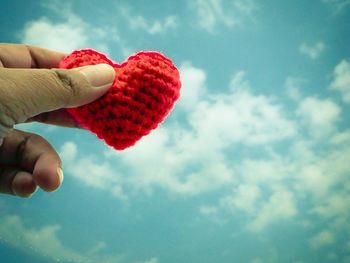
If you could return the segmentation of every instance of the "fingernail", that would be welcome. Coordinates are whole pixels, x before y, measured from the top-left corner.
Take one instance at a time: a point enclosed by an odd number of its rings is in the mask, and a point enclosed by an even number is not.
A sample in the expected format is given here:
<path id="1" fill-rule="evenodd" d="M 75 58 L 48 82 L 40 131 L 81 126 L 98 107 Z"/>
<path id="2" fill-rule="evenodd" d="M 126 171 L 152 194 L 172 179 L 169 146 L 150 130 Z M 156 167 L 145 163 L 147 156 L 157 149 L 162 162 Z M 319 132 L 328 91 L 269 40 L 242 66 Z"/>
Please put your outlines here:
<path id="1" fill-rule="evenodd" d="M 58 168 L 57 172 L 59 176 L 59 185 L 61 185 L 64 179 L 64 175 L 62 169 L 60 168 Z"/>
<path id="2" fill-rule="evenodd" d="M 97 65 L 87 66 L 80 69 L 79 70 L 86 78 L 90 84 L 94 87 L 99 88 L 104 88 L 111 85 L 114 81 L 115 75 L 115 71 L 113 67 L 107 64 L 99 64 Z"/>

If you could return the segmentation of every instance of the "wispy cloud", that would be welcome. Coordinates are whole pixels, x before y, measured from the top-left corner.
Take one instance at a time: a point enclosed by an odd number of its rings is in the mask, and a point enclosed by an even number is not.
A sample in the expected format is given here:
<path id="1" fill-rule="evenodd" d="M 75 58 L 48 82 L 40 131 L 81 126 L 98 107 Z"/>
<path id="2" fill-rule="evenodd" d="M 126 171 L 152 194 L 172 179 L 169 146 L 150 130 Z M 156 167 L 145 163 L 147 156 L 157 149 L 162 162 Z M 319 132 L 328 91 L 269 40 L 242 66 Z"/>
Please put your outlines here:
<path id="1" fill-rule="evenodd" d="M 336 129 L 338 123 L 336 123 L 339 119 L 341 111 L 340 107 L 335 103 L 329 99 L 322 100 L 314 97 L 307 97 L 302 100 L 297 110 L 297 114 L 302 120 L 309 130 L 311 136 L 319 138 L 329 134 Z"/>
<path id="2" fill-rule="evenodd" d="M 89 260 L 83 255 L 65 246 L 58 237 L 57 234 L 60 228 L 60 225 L 47 225 L 43 226 L 39 229 L 29 228 L 25 226 L 23 220 L 18 216 L 13 215 L 13 216 L 0 217 L 0 237 L 5 241 L 12 246 L 30 253 L 47 257 L 53 260 L 69 260 L 73 262 L 83 262 Z"/>
<path id="3" fill-rule="evenodd" d="M 147 19 L 143 16 L 138 14 L 133 14 L 133 13 L 130 7 L 125 7 L 121 8 L 121 15 L 126 19 L 126 20 L 131 29 L 135 29 L 142 30 L 152 35 L 156 34 L 160 34 L 172 29 L 174 29 L 178 27 L 179 20 L 177 16 L 173 15 L 170 15 L 158 20 L 156 19 L 152 19 L 154 20 Z"/>
<path id="4" fill-rule="evenodd" d="M 88 186 L 100 189 L 109 191 L 112 195 L 122 200 L 126 200 L 127 198 L 118 182 L 118 178 L 121 179 L 121 175 L 115 172 L 111 164 L 105 161 L 100 163 L 97 159 L 96 161 L 96 156 L 90 155 L 78 156 L 78 147 L 76 143 L 69 141 L 63 144 L 60 150 L 60 155 L 65 165 L 64 168 L 72 175 L 77 179 L 82 181 Z"/>
<path id="5" fill-rule="evenodd" d="M 319 143 L 313 140 L 305 141 L 301 138 L 293 142 L 291 146 L 285 153 L 272 151 L 271 155 L 258 159 L 253 158 L 241 160 L 234 170 L 236 174 L 236 180 L 231 184 L 232 192 L 221 197 L 216 204 L 212 205 L 205 204 L 199 208 L 201 213 L 219 223 L 234 219 L 237 215 L 245 215 L 246 220 L 245 228 L 250 231 L 257 232 L 263 231 L 267 227 L 277 222 L 287 221 L 293 218 L 294 222 L 303 221 L 311 215 L 332 221 L 331 235 L 335 237 L 343 231 L 348 231 L 347 224 L 350 217 L 350 212 L 346 207 L 350 206 L 349 183 L 343 184 L 349 170 L 348 165 L 350 150 L 350 138 L 342 140 L 341 145 L 334 145 L 326 143 L 328 150 L 323 152 L 318 150 Z M 319 242 L 317 238 L 310 241 L 313 247 L 317 247 Z M 303 204 L 309 202 L 309 207 L 300 209 L 298 204 Z M 333 130 L 333 136 L 338 137 L 338 133 Z M 342 137 L 347 133 L 341 133 Z"/>
<path id="6" fill-rule="evenodd" d="M 157 257 L 135 262 L 133 261 L 127 260 L 125 255 L 120 255 L 110 254 L 106 252 L 107 244 L 103 241 L 97 241 L 95 245 L 82 251 L 76 250 L 65 245 L 59 234 L 62 227 L 58 224 L 48 225 L 44 225 L 39 228 L 35 228 L 28 225 L 23 218 L 17 215 L 0 216 L 0 238 L 2 242 L 26 253 L 39 256 L 46 259 L 57 262 L 61 261 L 77 263 L 93 263 L 97 262 L 106 263 L 123 263 L 127 262 L 144 263 L 160 263 Z"/>
<path id="7" fill-rule="evenodd" d="M 330 90 L 335 90 L 340 92 L 345 102 L 350 103 L 350 62 L 344 59 L 335 67 L 333 74 L 333 80 L 330 86 Z"/>
<path id="8" fill-rule="evenodd" d="M 325 49 L 325 44 L 321 41 L 319 41 L 313 45 L 310 45 L 306 43 L 302 43 L 299 47 L 299 49 L 300 53 L 309 57 L 310 59 L 315 60 L 320 57 L 320 56 Z"/>
<path id="9" fill-rule="evenodd" d="M 311 247 L 315 249 L 325 246 L 333 244 L 335 242 L 335 238 L 333 233 L 332 232 L 328 230 L 325 230 L 321 232 L 309 239 L 309 243 Z"/>
<path id="10" fill-rule="evenodd" d="M 198 26 L 202 28 L 211 33 L 214 33 L 216 26 L 223 25 L 227 27 L 233 27 L 238 25 L 242 23 L 245 18 L 250 16 L 257 7 L 257 6 L 254 0 L 232 0 L 227 2 L 219 0 L 196 0 L 190 2 L 189 7 L 196 12 L 197 18 L 197 22 Z"/>
<path id="11" fill-rule="evenodd" d="M 240 185 L 237 189 L 234 189 L 233 193 L 230 195 L 226 196 L 220 200 L 220 207 L 224 207 L 233 213 L 237 210 L 242 210 L 250 214 L 250 213 L 254 213 L 256 210 L 257 203 L 262 194 L 261 189 L 257 184 L 242 184 L 244 185 Z"/>
<path id="12" fill-rule="evenodd" d="M 279 189 L 273 193 L 270 197 L 268 201 L 263 205 L 255 217 L 247 226 L 250 231 L 260 231 L 269 225 L 275 222 L 283 220 L 290 219 L 295 216 L 298 212 L 296 206 L 296 202 L 292 192 L 283 189 Z"/>
<path id="13" fill-rule="evenodd" d="M 285 84 L 286 93 L 288 97 L 295 101 L 299 101 L 302 97 L 301 87 L 305 82 L 305 80 L 301 78 L 293 77 L 287 77 Z"/>

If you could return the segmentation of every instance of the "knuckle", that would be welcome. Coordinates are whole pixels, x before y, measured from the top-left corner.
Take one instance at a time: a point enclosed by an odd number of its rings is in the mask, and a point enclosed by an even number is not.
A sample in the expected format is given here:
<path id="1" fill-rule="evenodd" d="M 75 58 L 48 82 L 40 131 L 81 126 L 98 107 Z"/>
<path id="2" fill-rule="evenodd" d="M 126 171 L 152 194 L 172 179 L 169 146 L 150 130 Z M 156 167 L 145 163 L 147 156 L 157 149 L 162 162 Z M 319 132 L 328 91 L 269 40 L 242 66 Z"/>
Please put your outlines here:
<path id="1" fill-rule="evenodd" d="M 9 108 L 2 103 L 0 103 L 0 138 L 4 138 L 11 130 L 16 123 L 15 117 L 13 117 L 13 114 L 11 114 L 12 111 L 8 109 Z"/>
<path id="2" fill-rule="evenodd" d="M 74 98 L 79 97 L 81 94 L 81 90 L 78 82 L 75 76 L 74 72 L 67 70 L 54 70 L 55 77 L 59 83 L 59 86 L 62 88 L 64 97 L 63 98 L 67 104 Z"/>

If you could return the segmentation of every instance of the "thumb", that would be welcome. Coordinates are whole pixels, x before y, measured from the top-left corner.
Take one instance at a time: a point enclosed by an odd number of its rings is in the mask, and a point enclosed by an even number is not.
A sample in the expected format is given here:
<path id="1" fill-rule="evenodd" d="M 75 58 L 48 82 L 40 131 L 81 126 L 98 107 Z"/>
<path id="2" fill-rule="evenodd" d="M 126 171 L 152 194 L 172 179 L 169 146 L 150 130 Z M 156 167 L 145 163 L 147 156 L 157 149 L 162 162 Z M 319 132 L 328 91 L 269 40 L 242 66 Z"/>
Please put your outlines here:
<path id="1" fill-rule="evenodd" d="M 28 119 L 41 113 L 56 110 L 62 108 L 74 107 L 83 105 L 93 101 L 100 97 L 109 89 L 113 82 L 115 77 L 115 72 L 112 66 L 105 64 L 98 64 L 100 65 L 87 66 L 68 70 L 64 69 L 16 69 L 0 68 L 0 124 L 4 127 L 11 127 L 15 124 L 23 122 Z"/>

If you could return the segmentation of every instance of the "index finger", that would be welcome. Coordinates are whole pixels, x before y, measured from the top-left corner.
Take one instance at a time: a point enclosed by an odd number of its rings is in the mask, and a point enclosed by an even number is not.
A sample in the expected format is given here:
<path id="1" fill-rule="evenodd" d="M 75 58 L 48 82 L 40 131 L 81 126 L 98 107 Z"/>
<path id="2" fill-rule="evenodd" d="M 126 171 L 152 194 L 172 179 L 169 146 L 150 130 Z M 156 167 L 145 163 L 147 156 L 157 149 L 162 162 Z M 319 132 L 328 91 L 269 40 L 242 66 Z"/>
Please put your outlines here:
<path id="1" fill-rule="evenodd" d="M 5 138 L 0 148 L 0 169 L 0 182 L 0 191 L 10 193 L 12 192 L 13 181 L 18 171 L 25 172 L 30 175 L 36 184 L 46 191 L 53 191 L 59 187 L 63 178 L 61 171 L 62 163 L 60 157 L 52 146 L 42 137 L 38 135 L 14 129 Z M 10 167 L 15 169 L 3 169 Z"/>
<path id="2" fill-rule="evenodd" d="M 58 63 L 67 55 L 64 53 L 50 50 L 43 48 L 28 45 L 20 44 L 0 44 L 0 67 L 13 68 L 49 68 L 57 67 Z"/>

